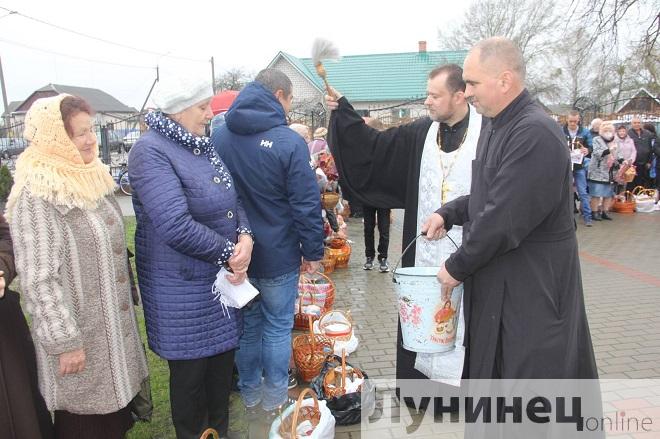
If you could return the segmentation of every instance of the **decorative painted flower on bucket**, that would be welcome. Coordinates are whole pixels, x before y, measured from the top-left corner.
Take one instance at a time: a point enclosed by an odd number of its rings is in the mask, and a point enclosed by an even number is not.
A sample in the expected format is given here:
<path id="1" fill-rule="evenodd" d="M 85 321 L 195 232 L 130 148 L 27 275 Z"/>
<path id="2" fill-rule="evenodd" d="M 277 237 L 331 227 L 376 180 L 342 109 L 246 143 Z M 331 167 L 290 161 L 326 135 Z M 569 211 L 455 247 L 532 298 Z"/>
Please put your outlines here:
<path id="1" fill-rule="evenodd" d="M 422 308 L 418 304 L 414 304 L 408 297 L 404 297 L 399 300 L 399 310 L 400 318 L 402 323 L 408 323 L 409 320 L 414 326 L 419 326 L 421 322 L 421 318 Z"/>
<path id="2" fill-rule="evenodd" d="M 399 311 L 400 319 L 402 323 L 407 323 L 410 317 L 409 316 L 409 307 L 410 299 L 407 297 L 403 297 L 399 299 Z"/>
<path id="3" fill-rule="evenodd" d="M 412 307 L 411 316 L 411 320 L 413 325 L 418 326 L 421 322 L 421 317 L 422 309 L 419 305 L 415 305 Z"/>

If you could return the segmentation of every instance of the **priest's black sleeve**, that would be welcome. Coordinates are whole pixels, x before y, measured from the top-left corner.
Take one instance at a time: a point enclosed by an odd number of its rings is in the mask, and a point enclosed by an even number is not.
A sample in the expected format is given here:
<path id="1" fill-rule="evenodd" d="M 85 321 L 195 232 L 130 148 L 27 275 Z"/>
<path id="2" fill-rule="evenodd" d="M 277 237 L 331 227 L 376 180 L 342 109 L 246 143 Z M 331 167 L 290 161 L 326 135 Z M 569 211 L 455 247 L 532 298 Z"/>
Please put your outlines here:
<path id="1" fill-rule="evenodd" d="M 421 157 L 418 151 L 421 135 L 425 135 L 431 123 L 430 118 L 423 118 L 409 124 L 380 131 L 367 126 L 362 118 L 353 108 L 346 98 L 342 97 L 338 102 L 340 107 L 333 111 L 330 120 L 328 142 L 339 172 L 339 181 L 342 189 L 364 204 L 382 208 L 404 208 L 409 184 L 418 180 L 419 164 Z"/>
<path id="2" fill-rule="evenodd" d="M 470 220 L 469 232 L 465 236 L 461 247 L 445 263 L 446 270 L 456 279 L 462 281 L 497 257 L 516 248 L 528 235 L 551 215 L 563 214 L 565 206 L 560 206 L 562 197 L 566 197 L 565 191 L 570 191 L 570 158 L 560 149 L 564 146 L 551 144 L 557 140 L 548 127 L 530 124 L 518 128 L 512 138 L 505 140 L 509 143 L 503 149 L 502 157 L 497 168 L 489 171 L 494 173 L 482 190 L 487 190 L 485 207 Z M 476 196 L 474 186 L 472 196 Z"/>
<path id="3" fill-rule="evenodd" d="M 468 213 L 469 195 L 464 195 L 449 202 L 435 212 L 442 216 L 444 221 L 444 228 L 448 231 L 455 225 L 461 226 L 468 221 Z"/>

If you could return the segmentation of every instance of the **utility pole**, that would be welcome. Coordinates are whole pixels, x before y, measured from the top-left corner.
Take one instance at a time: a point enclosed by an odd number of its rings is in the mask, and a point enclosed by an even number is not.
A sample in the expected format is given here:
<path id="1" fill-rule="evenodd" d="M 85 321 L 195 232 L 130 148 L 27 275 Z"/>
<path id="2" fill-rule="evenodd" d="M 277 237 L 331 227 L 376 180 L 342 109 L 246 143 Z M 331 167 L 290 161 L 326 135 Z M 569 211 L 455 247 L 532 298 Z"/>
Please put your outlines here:
<path id="1" fill-rule="evenodd" d="M 215 74 L 214 57 L 212 56 L 210 60 L 211 65 L 212 81 L 212 85 L 213 93 L 215 94 L 216 91 Z"/>
<path id="2" fill-rule="evenodd" d="M 2 93 L 3 102 L 4 106 L 5 116 L 4 128 L 8 130 L 9 124 L 9 120 L 10 116 L 8 110 L 9 110 L 5 84 L 3 70 L 0 56 L 0 85 Z M 8 133 L 5 137 L 9 137 Z"/>
<path id="3" fill-rule="evenodd" d="M 159 68 L 160 67 L 156 66 L 156 77 L 153 83 L 145 100 L 140 110 L 141 114 L 144 110 L 151 94 L 156 84 L 159 80 Z"/>

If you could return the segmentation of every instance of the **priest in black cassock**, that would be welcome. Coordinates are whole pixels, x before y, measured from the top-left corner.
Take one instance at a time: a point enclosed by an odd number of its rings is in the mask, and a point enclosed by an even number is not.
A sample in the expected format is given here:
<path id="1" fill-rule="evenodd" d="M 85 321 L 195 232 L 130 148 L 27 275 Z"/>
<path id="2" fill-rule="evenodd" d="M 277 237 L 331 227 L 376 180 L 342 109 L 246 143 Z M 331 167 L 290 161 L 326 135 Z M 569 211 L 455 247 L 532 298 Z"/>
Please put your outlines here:
<path id="1" fill-rule="evenodd" d="M 472 166 L 481 127 L 481 116 L 465 101 L 461 67 L 452 63 L 434 68 L 429 75 L 425 104 L 430 115 L 408 124 L 382 131 L 369 128 L 346 99 L 335 92 L 335 97 L 325 97 L 328 108 L 333 110 L 330 121 L 328 142 L 338 167 L 341 188 L 362 203 L 383 208 L 404 208 L 403 241 L 404 247 L 418 235 L 426 219 L 445 203 L 460 196 L 469 194 Z M 458 325 L 457 349 L 448 355 L 419 354 L 402 348 L 400 325 L 398 331 L 396 379 L 432 379 L 456 386 L 460 383 L 464 352 L 462 344 L 463 318 Z M 448 240 L 435 242 L 421 239 L 403 257 L 402 266 L 439 266 L 455 249 Z M 458 227 L 449 233 L 459 245 L 463 234 Z"/>
<path id="2" fill-rule="evenodd" d="M 442 266 L 438 276 L 444 288 L 452 288 L 464 281 L 465 293 L 464 301 L 467 326 L 464 378 L 501 378 L 594 379 L 598 376 L 585 309 L 573 210 L 571 162 L 559 124 L 546 115 L 524 87 L 525 65 L 521 52 L 511 40 L 498 37 L 478 42 L 465 59 L 463 77 L 467 85 L 466 95 L 477 111 L 487 118 L 481 133 L 472 175 L 471 193 L 445 205 L 432 215 L 425 227 L 430 238 L 437 239 L 454 226 L 462 224 L 464 237 L 461 247 Z"/>

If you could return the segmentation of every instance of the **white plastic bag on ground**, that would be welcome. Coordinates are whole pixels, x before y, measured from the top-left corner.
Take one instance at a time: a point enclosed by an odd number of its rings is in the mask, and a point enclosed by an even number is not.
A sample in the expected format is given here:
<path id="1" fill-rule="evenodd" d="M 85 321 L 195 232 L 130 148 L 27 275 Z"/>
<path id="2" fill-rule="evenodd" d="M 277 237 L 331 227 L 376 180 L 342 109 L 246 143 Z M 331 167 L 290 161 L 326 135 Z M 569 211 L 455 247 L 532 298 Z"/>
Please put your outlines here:
<path id="1" fill-rule="evenodd" d="M 321 415 L 319 423 L 310 435 L 303 436 L 299 434 L 295 438 L 324 439 L 334 439 L 335 435 L 335 420 L 324 400 L 319 400 L 319 407 Z M 277 417 L 271 426 L 269 435 L 269 439 L 283 439 L 279 432 L 279 428 L 282 420 L 291 415 L 296 405 L 297 404 L 292 404 L 283 411 L 282 415 Z M 313 406 L 314 402 L 312 398 L 308 398 L 302 401 L 302 406 Z M 297 431 L 306 430 L 304 424 Z"/>

